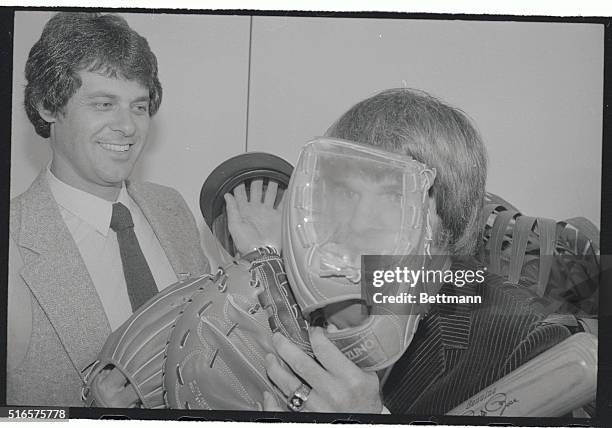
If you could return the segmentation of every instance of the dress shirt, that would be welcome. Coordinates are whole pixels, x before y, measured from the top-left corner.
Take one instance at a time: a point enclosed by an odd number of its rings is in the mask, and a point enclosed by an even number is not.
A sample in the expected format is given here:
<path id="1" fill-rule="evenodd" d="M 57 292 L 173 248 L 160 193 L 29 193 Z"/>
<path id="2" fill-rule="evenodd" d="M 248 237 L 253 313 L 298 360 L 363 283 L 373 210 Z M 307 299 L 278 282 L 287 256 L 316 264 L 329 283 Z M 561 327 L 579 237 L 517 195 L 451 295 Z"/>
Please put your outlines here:
<path id="1" fill-rule="evenodd" d="M 110 227 L 113 203 L 68 185 L 57 178 L 47 168 L 47 178 L 52 193 L 59 206 L 60 212 L 76 244 L 98 294 L 112 330 L 117 328 L 133 314 L 127 290 L 116 233 Z M 177 281 L 177 277 L 159 241 L 141 210 L 129 195 L 124 183 L 116 202 L 121 202 L 130 210 L 133 220 L 135 233 L 156 283 L 158 291 Z"/>

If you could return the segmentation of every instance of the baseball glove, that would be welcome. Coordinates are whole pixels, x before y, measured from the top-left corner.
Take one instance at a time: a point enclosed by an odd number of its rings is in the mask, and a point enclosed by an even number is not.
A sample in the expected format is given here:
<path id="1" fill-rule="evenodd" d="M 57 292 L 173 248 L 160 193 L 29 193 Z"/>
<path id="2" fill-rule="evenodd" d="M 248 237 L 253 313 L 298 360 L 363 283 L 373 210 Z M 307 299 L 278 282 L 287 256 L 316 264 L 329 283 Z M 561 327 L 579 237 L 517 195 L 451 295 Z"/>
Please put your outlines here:
<path id="1" fill-rule="evenodd" d="M 287 278 L 279 255 L 272 248 L 262 248 L 243 257 L 243 261 L 234 263 L 222 270 L 214 285 L 197 290 L 176 322 L 169 339 L 164 367 L 163 380 L 167 403 L 170 408 L 188 409 L 243 410 L 261 410 L 264 391 L 270 391 L 281 405 L 287 400 L 267 378 L 264 362 L 265 355 L 274 351 L 271 340 L 273 332 L 279 331 L 312 356 L 312 352 L 308 338 L 307 325 L 288 286 Z"/>
<path id="2" fill-rule="evenodd" d="M 488 267 L 489 271 L 508 278 L 509 282 L 522 284 L 529 287 L 537 294 L 548 298 L 556 310 L 566 313 L 571 313 L 580 317 L 593 317 L 597 315 L 601 266 L 599 232 L 596 226 L 587 219 L 578 217 L 560 221 L 539 217 L 531 217 L 522 214 L 508 202 L 493 194 L 487 193 L 484 215 L 484 238 L 479 259 Z"/>
<path id="3" fill-rule="evenodd" d="M 101 386 L 101 371 L 113 367 L 121 372 L 134 389 L 140 401 L 139 406 L 143 408 L 165 408 L 162 386 L 162 366 L 168 337 L 176 319 L 194 292 L 211 284 L 211 275 L 206 275 L 198 278 L 184 280 L 170 286 L 152 298 L 140 308 L 118 329 L 109 336 L 95 362 L 91 365 L 88 373 L 85 377 L 82 398 L 88 407 L 118 407 L 106 401 L 104 390 Z"/>

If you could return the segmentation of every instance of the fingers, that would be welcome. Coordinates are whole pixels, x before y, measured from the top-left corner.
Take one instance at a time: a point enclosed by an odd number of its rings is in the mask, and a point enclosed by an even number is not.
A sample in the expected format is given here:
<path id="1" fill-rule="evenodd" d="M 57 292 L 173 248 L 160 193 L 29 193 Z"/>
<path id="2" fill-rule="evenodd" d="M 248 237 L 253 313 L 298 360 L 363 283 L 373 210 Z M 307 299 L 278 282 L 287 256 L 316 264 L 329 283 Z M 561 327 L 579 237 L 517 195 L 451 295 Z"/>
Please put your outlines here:
<path id="1" fill-rule="evenodd" d="M 264 391 L 263 396 L 264 394 L 264 411 L 274 411 L 279 412 L 284 410 L 278 405 L 278 404 L 276 400 L 272 394 L 267 391 Z"/>
<path id="2" fill-rule="evenodd" d="M 140 400 L 139 399 L 133 386 L 130 384 L 116 394 L 116 400 L 118 404 L 116 407 L 122 407 L 129 408 L 136 407 Z"/>
<path id="3" fill-rule="evenodd" d="M 292 397 L 293 395 L 303 383 L 286 367 L 279 361 L 277 357 L 272 354 L 267 354 L 265 360 L 266 370 L 269 378 L 281 391 L 287 398 Z M 317 392 L 314 385 L 307 397 L 304 409 L 307 411 L 329 411 L 329 406 L 321 397 Z"/>
<path id="4" fill-rule="evenodd" d="M 273 207 L 276 199 L 278 184 L 276 181 L 270 180 L 269 179 L 268 184 L 264 198 L 264 205 L 265 205 L 269 207 Z"/>
<path id="5" fill-rule="evenodd" d="M 265 356 L 266 370 L 269 377 L 282 392 L 287 396 L 291 396 L 300 386 L 302 382 L 296 377 L 290 373 L 283 367 L 281 365 L 277 358 L 272 353 Z"/>
<path id="6" fill-rule="evenodd" d="M 93 384 L 98 393 L 106 406 L 124 408 L 135 407 L 139 401 L 139 399 L 134 388 L 131 384 L 127 384 L 127 379 L 118 369 L 114 368 L 110 370 L 104 370 L 94 379 Z"/>
<path id="7" fill-rule="evenodd" d="M 240 213 L 236 199 L 229 193 L 225 193 L 224 197 L 226 204 L 226 208 L 228 223 L 228 228 L 230 229 L 230 233 L 234 234 L 233 228 L 240 223 L 242 219 Z"/>
<path id="8" fill-rule="evenodd" d="M 288 198 L 285 198 L 286 192 L 283 192 L 278 203 L 276 210 L 282 212 L 285 201 Z"/>
<path id="9" fill-rule="evenodd" d="M 239 205 L 250 203 L 262 203 L 262 194 L 263 196 L 263 204 L 269 207 L 273 207 L 275 202 L 278 191 L 278 183 L 273 180 L 269 180 L 265 193 L 263 195 L 263 179 L 256 179 L 251 181 L 250 186 L 250 195 L 247 196 L 246 188 L 244 183 L 242 183 L 233 189 L 234 196 Z"/>
<path id="10" fill-rule="evenodd" d="M 329 375 L 315 360 L 305 353 L 296 345 L 279 333 L 274 333 L 273 338 L 273 343 L 278 354 L 291 368 L 295 373 L 303 379 L 310 385 L 318 385 L 327 384 L 331 380 Z"/>
<path id="11" fill-rule="evenodd" d="M 322 328 L 318 327 L 314 327 L 309 330 L 310 340 L 313 351 L 320 364 L 333 375 L 337 377 L 349 377 L 358 376 L 362 370 L 351 361 L 326 337 Z"/>
<path id="12" fill-rule="evenodd" d="M 233 189 L 233 193 L 237 203 L 239 207 L 241 207 L 245 206 L 248 202 L 248 200 L 244 183 L 240 183 L 237 187 Z"/>
<path id="13" fill-rule="evenodd" d="M 252 202 L 261 203 L 262 199 L 262 192 L 263 180 L 261 179 L 255 179 L 257 180 L 252 180 L 250 184 L 250 199 L 249 197 L 250 202 Z"/>
<path id="14" fill-rule="evenodd" d="M 124 388 L 128 382 L 126 378 L 118 369 L 114 368 L 110 370 L 105 378 L 105 382 L 109 387 L 117 389 Z"/>

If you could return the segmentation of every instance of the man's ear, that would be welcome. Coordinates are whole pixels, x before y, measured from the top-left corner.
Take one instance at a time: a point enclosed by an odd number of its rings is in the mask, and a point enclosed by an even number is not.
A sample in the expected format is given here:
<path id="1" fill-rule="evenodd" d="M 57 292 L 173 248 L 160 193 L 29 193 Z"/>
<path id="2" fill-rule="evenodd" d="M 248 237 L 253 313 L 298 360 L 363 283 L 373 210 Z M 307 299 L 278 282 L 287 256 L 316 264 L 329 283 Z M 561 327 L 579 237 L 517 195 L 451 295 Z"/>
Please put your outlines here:
<path id="1" fill-rule="evenodd" d="M 44 108 L 40 102 L 37 106 L 37 110 L 39 114 L 43 120 L 49 123 L 53 123 L 57 121 L 57 113 L 54 113 L 49 110 Z"/>
<path id="2" fill-rule="evenodd" d="M 434 168 L 430 169 L 426 169 L 422 171 L 423 176 L 424 176 L 426 181 L 424 184 L 425 188 L 429 191 L 433 185 L 436 177 L 436 170 L 437 169 Z"/>
<path id="3" fill-rule="evenodd" d="M 441 221 L 439 216 L 438 216 L 436 199 L 432 189 L 433 184 L 435 180 L 436 174 L 436 169 L 426 169 L 424 173 L 428 181 L 426 186 L 427 190 L 427 196 L 426 194 L 428 208 L 429 212 L 429 223 L 431 227 L 434 234 L 436 233 L 439 227 Z"/>
<path id="4" fill-rule="evenodd" d="M 425 192 L 424 196 L 426 199 L 422 202 L 427 202 L 429 212 L 430 226 L 433 228 L 434 232 L 436 231 L 440 220 L 437 214 L 437 209 L 435 197 L 433 193 L 432 188 L 436 178 L 436 168 L 430 168 L 432 169 L 426 168 L 421 173 L 424 178 L 425 178 L 422 183 Z"/>

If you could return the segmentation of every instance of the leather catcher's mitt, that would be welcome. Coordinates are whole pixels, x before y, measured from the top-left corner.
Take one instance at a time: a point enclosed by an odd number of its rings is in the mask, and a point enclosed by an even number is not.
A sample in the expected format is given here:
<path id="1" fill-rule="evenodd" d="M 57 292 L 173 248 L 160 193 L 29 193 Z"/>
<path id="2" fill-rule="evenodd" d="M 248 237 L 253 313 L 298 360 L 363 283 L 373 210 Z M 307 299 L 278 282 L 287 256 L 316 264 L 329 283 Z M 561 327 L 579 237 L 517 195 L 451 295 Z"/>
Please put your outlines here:
<path id="1" fill-rule="evenodd" d="M 85 384 L 82 391 L 82 398 L 86 405 L 92 407 L 109 407 L 99 386 L 98 374 L 107 367 L 114 367 L 120 371 L 134 388 L 140 400 L 140 408 L 165 408 L 162 386 L 162 367 L 166 346 L 171 329 L 184 306 L 195 291 L 211 284 L 210 274 L 194 279 L 188 279 L 171 285 L 145 303 L 118 329 L 109 336 L 95 362 L 91 366 L 89 373 L 85 377 Z"/>
<path id="2" fill-rule="evenodd" d="M 271 340 L 273 332 L 279 331 L 307 352 L 312 354 L 308 338 L 307 326 L 289 288 L 282 261 L 276 251 L 270 248 L 262 248 L 243 257 L 251 266 L 237 262 L 219 271 L 214 285 L 197 290 L 178 319 L 169 339 L 163 377 L 166 401 L 170 408 L 190 409 L 261 410 L 264 390 L 276 396 L 279 405 L 285 402 L 284 396 L 268 380 L 264 364 L 265 355 L 273 351 Z"/>

